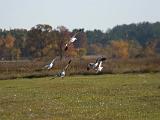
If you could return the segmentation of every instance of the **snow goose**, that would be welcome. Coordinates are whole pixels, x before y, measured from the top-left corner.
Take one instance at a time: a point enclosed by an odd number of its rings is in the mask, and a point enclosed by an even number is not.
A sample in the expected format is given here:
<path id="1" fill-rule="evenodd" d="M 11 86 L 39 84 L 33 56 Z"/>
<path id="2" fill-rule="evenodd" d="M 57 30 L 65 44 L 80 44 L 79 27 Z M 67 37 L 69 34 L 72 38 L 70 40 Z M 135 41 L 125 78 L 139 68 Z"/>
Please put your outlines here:
<path id="1" fill-rule="evenodd" d="M 89 63 L 87 67 L 88 72 L 90 69 L 93 69 L 97 71 L 97 73 L 101 71 L 102 71 L 103 67 L 102 66 L 102 62 L 106 60 L 106 58 L 102 56 L 97 58 L 95 63 Z"/>
<path id="2" fill-rule="evenodd" d="M 66 65 L 64 69 L 56 74 L 54 78 L 51 79 L 53 79 L 57 77 L 59 77 L 64 78 L 66 74 L 66 71 L 69 66 L 71 62 L 71 61 L 70 59 L 67 65 Z"/>
<path id="3" fill-rule="evenodd" d="M 56 56 L 51 62 L 50 64 L 44 66 L 44 68 L 47 68 L 48 70 L 52 68 L 55 64 L 55 62 L 57 58 Z"/>
<path id="4" fill-rule="evenodd" d="M 65 51 L 67 51 L 69 46 L 74 42 L 77 40 L 76 36 L 78 33 L 78 32 L 73 35 L 65 46 Z"/>

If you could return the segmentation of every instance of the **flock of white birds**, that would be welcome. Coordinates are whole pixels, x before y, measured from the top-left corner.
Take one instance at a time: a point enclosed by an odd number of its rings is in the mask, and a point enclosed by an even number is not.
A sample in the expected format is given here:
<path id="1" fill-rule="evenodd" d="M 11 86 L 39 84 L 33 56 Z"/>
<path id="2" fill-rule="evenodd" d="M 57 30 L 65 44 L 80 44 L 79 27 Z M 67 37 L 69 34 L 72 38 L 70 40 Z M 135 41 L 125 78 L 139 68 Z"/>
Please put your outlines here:
<path id="1" fill-rule="evenodd" d="M 89 63 L 87 66 L 87 70 L 89 71 L 91 69 L 95 70 L 97 74 L 98 73 L 101 72 L 103 68 L 102 64 L 106 59 L 106 58 L 102 56 L 97 58 L 95 63 Z M 66 71 L 69 66 L 71 62 L 71 60 L 69 60 L 68 64 L 59 72 L 57 73 L 53 79 L 57 77 L 59 77 L 64 78 L 66 74 Z M 73 35 L 65 46 L 64 49 L 64 51 L 67 51 L 68 50 L 70 45 L 74 43 L 77 39 L 76 36 L 78 33 L 77 31 L 77 33 Z M 51 62 L 50 64 L 44 66 L 45 69 L 46 67 L 49 71 L 51 69 L 55 66 L 55 62 L 58 58 L 58 57 L 57 55 Z"/>

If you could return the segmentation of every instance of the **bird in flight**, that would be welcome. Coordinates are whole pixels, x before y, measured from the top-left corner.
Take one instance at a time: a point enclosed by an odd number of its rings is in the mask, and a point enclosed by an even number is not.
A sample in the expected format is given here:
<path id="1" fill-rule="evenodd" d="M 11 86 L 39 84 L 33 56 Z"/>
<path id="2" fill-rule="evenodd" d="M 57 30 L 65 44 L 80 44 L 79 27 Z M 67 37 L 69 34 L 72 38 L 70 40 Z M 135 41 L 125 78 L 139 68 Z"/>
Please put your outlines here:
<path id="1" fill-rule="evenodd" d="M 89 63 L 87 66 L 87 68 L 88 72 L 91 68 L 92 69 L 96 70 L 96 73 L 100 72 L 101 70 L 102 72 L 103 67 L 102 66 L 102 62 L 106 60 L 106 58 L 102 56 L 97 58 L 95 63 Z"/>
<path id="2" fill-rule="evenodd" d="M 77 40 L 76 36 L 78 33 L 79 32 L 76 33 L 73 35 L 65 46 L 65 49 L 63 50 L 67 51 L 69 46 L 74 42 Z"/>
<path id="3" fill-rule="evenodd" d="M 51 78 L 54 79 L 55 77 L 59 77 L 64 78 L 66 74 L 66 71 L 69 66 L 71 62 L 71 60 L 69 60 L 68 64 L 64 67 L 65 68 L 56 74 L 54 78 Z"/>
<path id="4" fill-rule="evenodd" d="M 55 63 L 55 62 L 57 59 L 57 57 L 55 57 L 51 62 L 51 63 L 44 66 L 44 68 L 47 68 L 48 70 L 54 67 Z"/>

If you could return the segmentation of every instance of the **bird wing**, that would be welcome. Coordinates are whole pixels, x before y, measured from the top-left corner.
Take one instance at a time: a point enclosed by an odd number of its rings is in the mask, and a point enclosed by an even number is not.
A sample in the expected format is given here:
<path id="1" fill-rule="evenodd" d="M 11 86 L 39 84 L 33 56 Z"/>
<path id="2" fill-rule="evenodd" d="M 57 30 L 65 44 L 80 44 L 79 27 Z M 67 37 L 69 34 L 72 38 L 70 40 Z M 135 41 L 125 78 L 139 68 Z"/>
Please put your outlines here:
<path id="1" fill-rule="evenodd" d="M 87 65 L 87 69 L 88 71 L 92 68 L 94 68 L 92 67 L 96 64 L 94 63 L 90 63 Z"/>
<path id="2" fill-rule="evenodd" d="M 57 58 L 57 55 L 51 62 L 50 64 L 43 66 L 46 68 L 51 69 L 53 67 L 54 63 Z"/>
<path id="3" fill-rule="evenodd" d="M 70 43 L 72 43 L 78 39 L 74 37 L 73 36 L 70 40 Z"/>
<path id="4" fill-rule="evenodd" d="M 57 58 L 56 56 L 51 62 L 52 63 L 54 63 Z"/>
<path id="5" fill-rule="evenodd" d="M 69 45 L 78 39 L 74 37 L 78 34 L 78 32 L 76 33 L 73 35 L 65 46 L 65 49 L 63 50 L 67 51 L 68 50 L 68 46 L 71 46 Z"/>
<path id="6" fill-rule="evenodd" d="M 100 61 L 98 67 L 102 67 L 102 61 Z"/>
<path id="7" fill-rule="evenodd" d="M 89 62 L 88 67 L 93 67 L 94 65 L 94 63 L 90 63 Z"/>
<path id="8" fill-rule="evenodd" d="M 99 64 L 96 66 L 101 67 L 102 67 L 102 62 L 106 60 L 106 58 L 104 57 L 100 57 L 97 63 Z"/>
<path id="9" fill-rule="evenodd" d="M 73 38 L 80 32 L 76 32 L 72 37 Z"/>
<path id="10" fill-rule="evenodd" d="M 49 65 L 45 65 L 44 68 L 50 67 L 49 66 Z"/>
<path id="11" fill-rule="evenodd" d="M 98 58 L 97 59 L 95 64 L 95 68 L 99 67 L 99 66 L 102 61 L 101 62 L 101 57 L 100 57 Z"/>
<path id="12" fill-rule="evenodd" d="M 50 63 L 49 67 L 48 65 L 48 69 L 51 69 L 53 67 L 53 63 Z"/>
<path id="13" fill-rule="evenodd" d="M 64 70 L 66 70 L 71 62 L 71 61 L 70 59 L 68 63 L 65 67 Z"/>
<path id="14" fill-rule="evenodd" d="M 69 64 L 67 64 L 64 69 L 65 71 L 69 66 Z"/>
<path id="15" fill-rule="evenodd" d="M 105 57 L 101 57 L 100 61 L 105 61 L 107 59 Z"/>
<path id="16" fill-rule="evenodd" d="M 69 42 L 73 43 L 76 39 L 77 41 L 77 38 L 75 38 L 76 36 L 79 32 L 77 32 L 71 37 Z"/>
<path id="17" fill-rule="evenodd" d="M 99 57 L 96 59 L 96 63 L 98 63 L 100 61 L 101 57 Z"/>
<path id="18" fill-rule="evenodd" d="M 96 60 L 96 63 L 98 63 L 98 65 L 100 61 L 105 61 L 107 59 L 105 57 L 101 56 L 102 57 L 98 57 Z"/>

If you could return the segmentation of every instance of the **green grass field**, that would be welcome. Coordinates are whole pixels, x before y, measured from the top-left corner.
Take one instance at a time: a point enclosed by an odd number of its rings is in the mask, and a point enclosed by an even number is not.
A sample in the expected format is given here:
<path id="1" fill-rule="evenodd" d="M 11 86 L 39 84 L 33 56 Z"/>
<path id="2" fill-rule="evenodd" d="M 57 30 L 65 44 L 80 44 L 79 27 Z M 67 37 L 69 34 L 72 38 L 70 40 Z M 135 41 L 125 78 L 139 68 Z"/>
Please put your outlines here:
<path id="1" fill-rule="evenodd" d="M 127 74 L 105 75 L 75 76 L 67 77 L 63 79 L 58 78 L 50 80 L 51 77 L 28 79 L 4 80 L 0 80 L 0 120 L 95 120 L 156 120 L 160 120 L 160 73 L 148 74 Z"/>

